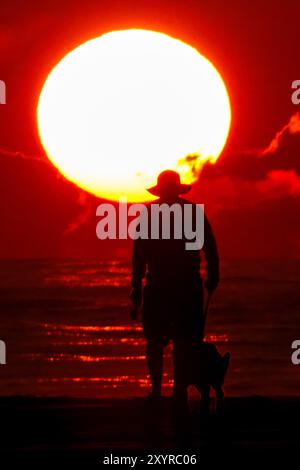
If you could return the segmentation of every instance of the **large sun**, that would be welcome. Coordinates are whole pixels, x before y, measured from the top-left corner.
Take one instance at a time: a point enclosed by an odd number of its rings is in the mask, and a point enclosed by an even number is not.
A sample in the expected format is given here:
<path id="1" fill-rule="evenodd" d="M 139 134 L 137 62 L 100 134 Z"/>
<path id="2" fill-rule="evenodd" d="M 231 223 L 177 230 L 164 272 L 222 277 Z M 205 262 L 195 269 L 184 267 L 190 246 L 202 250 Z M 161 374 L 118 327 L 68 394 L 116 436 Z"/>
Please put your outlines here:
<path id="1" fill-rule="evenodd" d="M 84 43 L 65 56 L 50 73 L 40 95 L 37 112 L 39 135 L 50 160 L 65 177 L 91 193 L 109 199 L 118 200 L 120 196 L 126 196 L 129 201 L 145 201 L 154 198 L 144 189 L 154 184 L 157 176 L 163 169 L 173 169 L 180 172 L 183 182 L 192 182 L 206 159 L 216 161 L 225 144 L 229 130 L 231 117 L 229 98 L 223 81 L 214 66 L 195 49 L 179 40 L 158 32 L 132 29 L 108 33 Z"/>

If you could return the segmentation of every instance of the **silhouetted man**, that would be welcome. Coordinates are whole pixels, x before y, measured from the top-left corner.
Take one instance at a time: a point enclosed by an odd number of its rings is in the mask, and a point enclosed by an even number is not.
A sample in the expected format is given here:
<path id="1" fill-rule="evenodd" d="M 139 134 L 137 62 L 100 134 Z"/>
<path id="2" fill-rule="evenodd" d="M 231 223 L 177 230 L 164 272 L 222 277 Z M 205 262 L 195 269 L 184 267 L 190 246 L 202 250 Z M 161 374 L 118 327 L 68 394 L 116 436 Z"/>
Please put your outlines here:
<path id="1" fill-rule="evenodd" d="M 161 232 L 158 239 L 137 238 L 134 242 L 133 253 L 133 266 L 131 299 L 134 305 L 132 317 L 136 318 L 140 306 L 143 300 L 142 317 L 143 329 L 147 344 L 147 357 L 152 386 L 151 398 L 155 399 L 161 397 L 161 389 L 163 362 L 163 349 L 172 339 L 173 343 L 174 385 L 173 395 L 176 405 L 187 406 L 187 386 L 184 379 L 184 356 L 187 345 L 191 342 L 201 340 L 203 331 L 203 285 L 200 273 L 200 250 L 186 250 L 186 240 L 183 229 L 181 239 L 174 238 L 174 217 L 172 218 L 173 228 L 170 239 L 162 239 Z M 196 219 L 196 205 L 180 197 L 191 189 L 190 185 L 181 184 L 179 174 L 170 170 L 161 173 L 158 178 L 157 185 L 147 190 L 153 194 L 159 196 L 158 200 L 146 205 L 148 223 L 151 228 L 151 204 L 166 204 L 170 206 L 177 202 L 183 208 L 184 204 L 192 205 L 192 216 L 194 224 Z M 215 239 L 210 224 L 204 216 L 204 244 L 202 249 L 205 254 L 207 277 L 205 287 L 210 293 L 218 286 L 219 278 L 219 265 L 218 254 Z M 146 284 L 143 291 L 142 282 L 146 275 Z"/>

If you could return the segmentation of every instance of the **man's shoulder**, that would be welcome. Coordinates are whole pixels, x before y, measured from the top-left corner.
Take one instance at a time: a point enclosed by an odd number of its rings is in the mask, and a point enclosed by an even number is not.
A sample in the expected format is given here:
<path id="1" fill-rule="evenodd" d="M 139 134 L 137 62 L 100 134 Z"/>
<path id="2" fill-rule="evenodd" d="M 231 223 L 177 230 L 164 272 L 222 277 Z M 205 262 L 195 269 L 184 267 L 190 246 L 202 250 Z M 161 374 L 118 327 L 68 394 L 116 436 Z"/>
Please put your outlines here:
<path id="1" fill-rule="evenodd" d="M 200 205 L 187 199 L 180 197 L 179 197 L 171 202 L 167 202 L 163 200 L 159 199 L 145 203 L 144 206 L 145 210 L 149 213 L 152 213 L 152 207 L 154 211 L 157 206 L 162 206 L 166 205 L 170 208 L 175 205 L 179 205 L 184 208 L 184 206 L 188 206 L 192 207 L 193 213 L 197 210 L 195 209 L 200 207 Z"/>
<path id="2" fill-rule="evenodd" d="M 185 204 L 189 204 L 193 206 L 195 206 L 199 205 L 187 199 L 182 197 L 178 197 L 170 202 L 168 202 L 164 200 L 159 198 L 149 202 L 145 203 L 145 207 L 151 207 L 151 206 L 159 204 L 159 205 L 164 204 L 172 205 L 177 203 L 182 205 Z"/>
<path id="3" fill-rule="evenodd" d="M 187 199 L 180 197 L 179 200 L 182 205 L 190 205 L 194 207 L 197 207 L 197 204 Z"/>

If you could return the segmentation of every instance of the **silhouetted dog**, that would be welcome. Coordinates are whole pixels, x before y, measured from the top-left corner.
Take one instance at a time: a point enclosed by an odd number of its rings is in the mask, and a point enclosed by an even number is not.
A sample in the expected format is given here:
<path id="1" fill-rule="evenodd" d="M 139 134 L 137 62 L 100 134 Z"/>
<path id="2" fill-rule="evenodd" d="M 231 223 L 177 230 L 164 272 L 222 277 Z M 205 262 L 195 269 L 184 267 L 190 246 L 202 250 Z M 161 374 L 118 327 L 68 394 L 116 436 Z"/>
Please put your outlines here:
<path id="1" fill-rule="evenodd" d="M 222 388 L 229 364 L 230 358 L 230 353 L 227 352 L 224 356 L 221 355 L 214 344 L 206 342 L 200 342 L 190 346 L 187 356 L 187 381 L 188 385 L 193 385 L 201 394 L 203 409 L 207 412 L 209 412 L 210 404 L 210 387 L 214 389 L 216 397 L 216 413 L 218 414 L 223 411 L 223 400 L 224 396 Z"/>

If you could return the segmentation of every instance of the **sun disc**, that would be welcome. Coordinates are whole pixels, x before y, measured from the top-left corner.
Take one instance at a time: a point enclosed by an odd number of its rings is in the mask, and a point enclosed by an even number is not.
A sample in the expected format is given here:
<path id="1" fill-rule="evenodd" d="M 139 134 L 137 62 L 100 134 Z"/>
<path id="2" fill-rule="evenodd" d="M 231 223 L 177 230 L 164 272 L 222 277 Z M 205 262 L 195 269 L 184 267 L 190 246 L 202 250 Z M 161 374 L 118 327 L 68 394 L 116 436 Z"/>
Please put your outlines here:
<path id="1" fill-rule="evenodd" d="M 98 196 L 114 200 L 125 195 L 129 201 L 144 201 L 154 199 L 145 189 L 153 185 L 159 172 L 168 168 L 180 171 L 183 182 L 192 183 L 205 160 L 215 162 L 224 147 L 229 131 L 231 116 L 229 98 L 223 81 L 214 66 L 195 49 L 181 41 L 161 33 L 143 30 L 125 30 L 108 33 L 84 43 L 65 56 L 50 73 L 41 91 L 37 111 L 37 117 L 40 138 L 50 160 L 65 177 L 84 189 Z"/>

